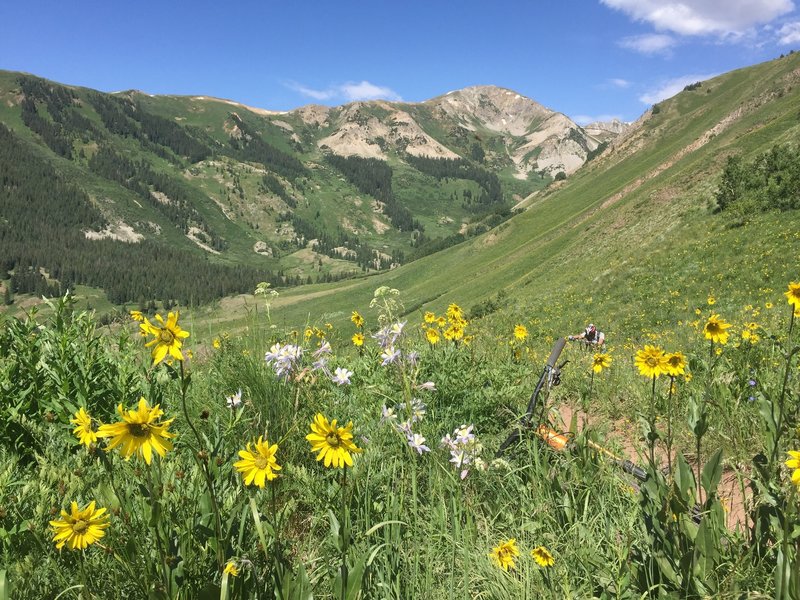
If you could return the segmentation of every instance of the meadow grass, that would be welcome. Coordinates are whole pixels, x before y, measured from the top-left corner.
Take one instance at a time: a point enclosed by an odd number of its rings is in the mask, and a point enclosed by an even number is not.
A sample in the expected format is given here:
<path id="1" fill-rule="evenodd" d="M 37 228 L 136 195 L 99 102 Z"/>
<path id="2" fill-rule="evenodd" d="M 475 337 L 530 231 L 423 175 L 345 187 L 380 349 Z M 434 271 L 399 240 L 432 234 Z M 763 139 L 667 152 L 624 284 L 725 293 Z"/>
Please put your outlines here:
<path id="1" fill-rule="evenodd" d="M 646 342 L 686 354 L 685 375 L 650 380 L 632 366 L 641 345 L 619 340 L 609 350 L 613 362 L 592 376 L 593 353 L 568 345 L 562 383 L 546 397 L 552 427 L 572 430 L 569 452 L 557 452 L 529 432 L 502 458 L 494 453 L 523 410 L 555 336 L 549 335 L 548 310 L 533 318 L 522 309 L 470 322 L 459 308 L 440 298 L 435 314 L 443 323 L 427 323 L 422 315 L 405 317 L 404 297 L 393 289 L 380 288 L 368 304 L 350 307 L 363 315 L 364 325 L 318 325 L 246 335 L 221 335 L 208 350 L 184 338 L 183 359 L 155 365 L 143 341 L 170 344 L 130 322 L 112 335 L 100 335 L 90 313 L 76 311 L 68 297 L 53 305 L 50 317 L 3 320 L 0 380 L 7 400 L 0 418 L 6 440 L 0 456 L 0 525 L 5 581 L 16 598 L 69 597 L 371 598 L 696 597 L 795 597 L 798 585 L 794 535 L 798 511 L 786 451 L 798 448 L 796 331 L 781 289 L 763 293 L 745 316 L 760 312 L 758 328 L 732 328 L 727 343 L 712 345 L 701 332 L 706 313 L 694 324 L 655 327 Z M 80 406 L 92 416 L 90 430 L 119 421 L 118 405 L 133 410 L 141 397 L 159 409 L 148 422 L 176 435 L 160 457 L 155 444 L 150 465 L 135 451 L 127 460 L 103 438 L 82 446 L 73 431 Z M 54 548 L 51 522 L 73 501 L 108 509 L 108 528 L 83 551 Z M 304 438 L 319 414 L 343 427 L 352 421 L 352 468 L 325 468 Z M 277 477 L 261 487 L 246 484 L 234 463 L 253 451 L 259 435 L 276 447 Z M 753 490 L 743 525 L 728 527 L 725 499 L 716 487 L 724 473 L 737 472 Z M 616 443 L 600 434 L 602 420 L 561 424 L 554 412 L 565 405 L 616 416 L 628 426 Z M 626 475 L 591 447 L 597 442 L 639 463 L 649 476 L 643 484 Z M 552 566 L 540 566 L 530 552 L 543 546 L 553 558 Z M 665 473 L 664 448 L 675 448 L 673 470 Z M 435 346 L 425 340 L 425 327 L 442 333 Z M 360 350 L 349 338 L 358 331 L 368 334 Z M 718 299 L 708 296 L 706 306 L 716 312 Z M 514 335 L 514 326 L 524 324 L 528 335 Z M 270 320 L 278 321 L 281 310 L 271 306 Z M 515 547 L 519 554 L 500 555 L 503 547 Z M 264 307 L 251 318 L 266 320 Z"/>

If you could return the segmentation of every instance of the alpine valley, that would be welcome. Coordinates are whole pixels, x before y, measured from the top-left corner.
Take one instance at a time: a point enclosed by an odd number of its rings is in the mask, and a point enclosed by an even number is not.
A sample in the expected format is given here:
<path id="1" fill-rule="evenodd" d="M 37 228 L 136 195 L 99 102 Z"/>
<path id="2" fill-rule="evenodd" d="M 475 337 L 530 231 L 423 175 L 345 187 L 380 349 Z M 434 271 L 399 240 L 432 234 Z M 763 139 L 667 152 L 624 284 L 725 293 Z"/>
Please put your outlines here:
<path id="1" fill-rule="evenodd" d="M 152 96 L 135 90 L 110 94 L 56 83 L 22 73 L 0 72 L 0 171 L 4 180 L 0 229 L 1 278 L 8 272 L 14 294 L 55 295 L 80 284 L 102 289 L 112 303 L 155 301 L 197 304 L 251 289 L 262 279 L 276 286 L 335 280 L 399 266 L 493 228 L 510 217 L 527 198 L 577 171 L 629 128 L 618 121 L 580 127 L 566 117 L 512 91 L 489 86 L 454 91 L 422 103 L 358 102 L 334 108 L 312 105 L 280 114 L 210 97 Z"/>

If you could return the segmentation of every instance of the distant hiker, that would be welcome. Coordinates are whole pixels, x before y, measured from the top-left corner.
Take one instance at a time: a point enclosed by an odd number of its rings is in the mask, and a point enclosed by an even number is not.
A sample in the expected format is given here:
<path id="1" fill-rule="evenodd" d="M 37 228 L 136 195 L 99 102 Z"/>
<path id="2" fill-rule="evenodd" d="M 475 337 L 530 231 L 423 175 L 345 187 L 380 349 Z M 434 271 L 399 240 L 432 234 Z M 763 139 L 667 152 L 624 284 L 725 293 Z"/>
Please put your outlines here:
<path id="1" fill-rule="evenodd" d="M 603 332 L 597 330 L 594 324 L 589 324 L 581 334 L 568 336 L 568 340 L 572 341 L 575 340 L 582 340 L 587 343 L 599 346 L 603 345 L 605 341 L 605 336 Z"/>

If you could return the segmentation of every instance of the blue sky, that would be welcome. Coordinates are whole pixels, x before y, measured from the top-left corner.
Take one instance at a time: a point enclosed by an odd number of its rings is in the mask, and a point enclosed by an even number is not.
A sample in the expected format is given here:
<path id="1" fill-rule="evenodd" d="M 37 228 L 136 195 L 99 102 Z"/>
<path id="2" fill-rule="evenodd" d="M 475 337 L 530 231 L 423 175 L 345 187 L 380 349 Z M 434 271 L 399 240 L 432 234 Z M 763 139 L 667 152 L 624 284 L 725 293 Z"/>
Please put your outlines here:
<path id="1" fill-rule="evenodd" d="M 336 105 L 355 100 L 380 98 L 416 102 L 471 85 L 496 85 L 514 90 L 582 123 L 613 118 L 634 121 L 652 104 L 679 92 L 686 84 L 770 59 L 800 47 L 800 13 L 792 0 L 628 0 L 428 1 L 383 2 L 379 0 L 220 2 L 179 2 L 141 0 L 137 2 L 32 0 L 0 3 L 0 69 L 24 71 L 63 83 L 107 91 L 139 89 L 148 93 L 215 96 L 266 109 L 287 110 L 311 103 Z"/>

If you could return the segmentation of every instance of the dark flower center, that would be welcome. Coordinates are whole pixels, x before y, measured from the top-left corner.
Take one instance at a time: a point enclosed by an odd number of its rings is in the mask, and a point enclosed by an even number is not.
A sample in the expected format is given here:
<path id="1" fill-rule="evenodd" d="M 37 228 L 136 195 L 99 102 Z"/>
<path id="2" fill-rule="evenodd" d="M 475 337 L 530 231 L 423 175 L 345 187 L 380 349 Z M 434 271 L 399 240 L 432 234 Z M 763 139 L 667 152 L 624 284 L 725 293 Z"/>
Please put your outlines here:
<path id="1" fill-rule="evenodd" d="M 334 447 L 338 447 L 341 441 L 339 435 L 335 432 L 329 432 L 326 436 L 326 441 L 328 445 Z"/>
<path id="2" fill-rule="evenodd" d="M 79 519 L 73 524 L 72 528 L 74 533 L 78 534 L 82 534 L 89 528 L 89 523 L 83 519 Z"/>
<path id="3" fill-rule="evenodd" d="M 254 464 L 257 469 L 261 470 L 265 470 L 268 466 L 268 462 L 267 458 L 259 454 L 254 460 Z"/>
<path id="4" fill-rule="evenodd" d="M 149 433 L 149 425 L 142 423 L 133 423 L 128 425 L 128 430 L 130 435 L 141 438 L 144 437 L 148 437 Z"/>
<path id="5" fill-rule="evenodd" d="M 172 344 L 175 338 L 174 334 L 168 329 L 160 329 L 159 340 L 163 343 L 168 344 Z"/>

